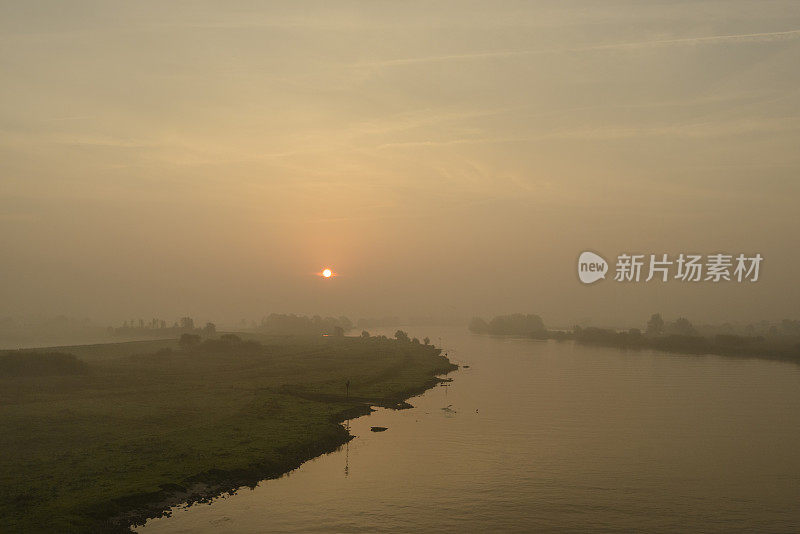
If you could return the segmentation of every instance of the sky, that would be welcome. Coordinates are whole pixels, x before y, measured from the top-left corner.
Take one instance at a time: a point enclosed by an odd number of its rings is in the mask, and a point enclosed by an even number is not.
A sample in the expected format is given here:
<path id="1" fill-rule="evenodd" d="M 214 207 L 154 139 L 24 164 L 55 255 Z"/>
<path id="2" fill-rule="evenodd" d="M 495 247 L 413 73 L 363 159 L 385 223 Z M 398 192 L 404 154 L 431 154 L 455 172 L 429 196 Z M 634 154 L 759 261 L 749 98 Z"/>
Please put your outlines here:
<path id="1" fill-rule="evenodd" d="M 39 313 L 88 317 L 103 325 L 133 318 L 193 316 L 225 323 L 277 313 L 465 317 L 516 312 L 539 313 L 548 325 L 590 323 L 639 326 L 654 312 L 706 322 L 800 319 L 797 238 L 800 227 L 800 4 L 794 1 L 615 1 L 459 2 L 111 2 L 0 2 L 0 316 Z M 759 253 L 765 257 L 756 283 L 622 283 L 609 279 L 583 286 L 576 275 L 577 256 L 586 249 L 598 252 L 612 264 L 619 253 Z M 330 266 L 338 275 L 326 281 L 314 274 Z"/>

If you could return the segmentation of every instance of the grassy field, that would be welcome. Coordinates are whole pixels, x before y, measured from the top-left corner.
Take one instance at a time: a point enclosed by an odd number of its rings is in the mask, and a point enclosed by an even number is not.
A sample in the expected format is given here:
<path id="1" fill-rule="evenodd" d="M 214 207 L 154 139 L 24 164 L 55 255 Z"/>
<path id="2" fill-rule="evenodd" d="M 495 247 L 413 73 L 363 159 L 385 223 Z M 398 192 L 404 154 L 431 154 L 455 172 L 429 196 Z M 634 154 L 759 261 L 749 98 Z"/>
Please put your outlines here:
<path id="1" fill-rule="evenodd" d="M 436 383 L 435 376 L 453 368 L 437 349 L 419 344 L 377 338 L 261 337 L 256 341 L 217 341 L 181 349 L 176 340 L 167 340 L 56 348 L 45 351 L 73 354 L 87 364 L 77 373 L 45 376 L 0 376 L 0 532 L 91 532 L 121 530 L 177 500 L 195 500 L 290 470 L 309 458 L 336 448 L 349 437 L 339 422 L 348 415 L 364 414 L 370 404 L 392 406 Z M 345 382 L 350 380 L 349 397 L 345 396 Z"/>

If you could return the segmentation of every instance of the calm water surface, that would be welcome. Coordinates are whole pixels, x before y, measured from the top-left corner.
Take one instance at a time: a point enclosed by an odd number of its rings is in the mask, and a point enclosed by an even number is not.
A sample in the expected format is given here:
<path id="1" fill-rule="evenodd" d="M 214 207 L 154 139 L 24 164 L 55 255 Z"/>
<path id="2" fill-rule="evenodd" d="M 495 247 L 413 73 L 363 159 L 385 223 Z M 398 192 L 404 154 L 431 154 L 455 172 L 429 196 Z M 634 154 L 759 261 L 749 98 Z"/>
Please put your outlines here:
<path id="1" fill-rule="evenodd" d="M 173 517 L 151 520 L 139 531 L 146 534 L 185 532 L 333 532 L 598 531 L 800 532 L 800 366 L 779 362 L 616 350 L 563 343 L 473 336 L 459 329 L 411 329 L 410 334 L 440 340 L 454 362 L 471 366 L 449 375 L 455 380 L 447 387 L 439 386 L 412 400 L 415 409 L 396 411 L 382 409 L 349 423 L 354 440 L 337 452 L 312 460 L 291 474 L 208 504 L 175 510 Z M 369 432 L 372 425 L 389 427 L 385 433 Z"/>

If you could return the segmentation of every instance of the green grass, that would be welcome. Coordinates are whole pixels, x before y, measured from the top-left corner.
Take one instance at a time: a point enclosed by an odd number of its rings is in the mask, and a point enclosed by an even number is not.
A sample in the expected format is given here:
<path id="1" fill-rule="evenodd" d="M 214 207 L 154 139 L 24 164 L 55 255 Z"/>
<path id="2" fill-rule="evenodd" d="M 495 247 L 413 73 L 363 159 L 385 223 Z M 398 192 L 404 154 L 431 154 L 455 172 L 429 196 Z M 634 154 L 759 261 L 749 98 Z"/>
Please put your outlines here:
<path id="1" fill-rule="evenodd" d="M 166 340 L 47 349 L 75 355 L 88 363 L 87 373 L 47 376 L 0 376 L 0 532 L 98 532 L 146 516 L 145 505 L 151 504 L 150 514 L 157 511 L 181 489 L 192 491 L 209 483 L 211 493 L 285 472 L 311 457 L 335 448 L 349 437 L 339 423 L 346 413 L 364 413 L 365 403 L 394 405 L 407 396 L 431 386 L 435 376 L 453 368 L 435 348 L 383 339 L 262 337 L 260 346 L 236 345 L 226 348 L 179 350 L 176 341 Z M 345 381 L 350 380 L 350 398 L 345 397 Z"/>

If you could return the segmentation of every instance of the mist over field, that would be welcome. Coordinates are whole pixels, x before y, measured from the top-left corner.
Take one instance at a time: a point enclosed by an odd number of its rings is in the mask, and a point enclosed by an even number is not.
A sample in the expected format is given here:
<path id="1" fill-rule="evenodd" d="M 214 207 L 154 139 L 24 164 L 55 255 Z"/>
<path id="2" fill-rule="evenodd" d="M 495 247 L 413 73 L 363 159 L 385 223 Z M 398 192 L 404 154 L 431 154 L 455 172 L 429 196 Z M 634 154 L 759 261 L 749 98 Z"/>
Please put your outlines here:
<path id="1" fill-rule="evenodd" d="M 474 2 L 307 2 L 275 4 L 194 2 L 1 2 L 0 7 L 0 166 L 0 246 L 3 250 L 0 316 L 62 315 L 117 325 L 132 318 L 192 316 L 225 324 L 256 320 L 272 312 L 360 317 L 423 316 L 454 320 L 515 311 L 540 313 L 549 324 L 638 324 L 652 312 L 716 322 L 795 319 L 800 288 L 796 282 L 800 151 L 799 79 L 800 15 L 794 2 L 576 2 L 494 3 Z M 765 257 L 760 281 L 753 284 L 579 284 L 575 274 L 575 259 L 583 250 L 595 250 L 611 260 L 621 253 L 760 253 Z M 339 275 L 328 281 L 314 275 L 328 265 Z"/>

